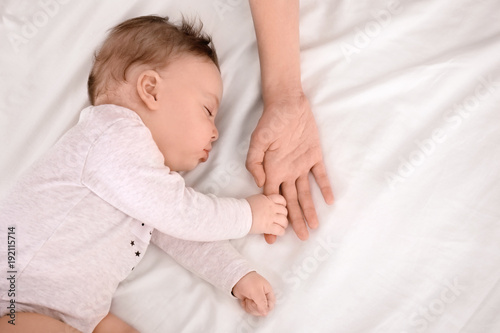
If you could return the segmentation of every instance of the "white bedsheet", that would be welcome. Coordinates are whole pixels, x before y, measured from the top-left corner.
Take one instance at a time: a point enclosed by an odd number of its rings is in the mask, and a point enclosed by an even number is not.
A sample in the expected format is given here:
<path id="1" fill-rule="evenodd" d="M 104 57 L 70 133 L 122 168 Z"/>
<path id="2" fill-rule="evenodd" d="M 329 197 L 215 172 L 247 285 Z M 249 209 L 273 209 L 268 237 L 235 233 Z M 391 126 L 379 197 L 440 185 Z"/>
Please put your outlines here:
<path id="1" fill-rule="evenodd" d="M 119 286 L 111 310 L 143 332 L 391 332 L 500 333 L 500 107 L 500 2 L 495 0 L 339 1 L 305 0 L 301 2 L 301 55 L 303 84 L 318 124 L 325 160 L 336 200 L 332 207 L 325 204 L 316 185 L 312 189 L 321 225 L 305 243 L 298 240 L 291 229 L 272 246 L 256 235 L 232 243 L 259 267 L 259 272 L 271 282 L 279 298 L 274 312 L 261 320 L 245 314 L 237 302 L 176 264 L 173 260 L 152 245 L 130 277 Z M 220 135 L 209 161 L 185 175 L 189 186 L 222 196 L 244 197 L 259 192 L 244 165 L 249 139 L 261 113 L 259 68 L 255 37 L 248 3 L 243 0 L 191 1 L 3 0 L 0 4 L 0 192 L 3 196 L 22 171 L 41 155 L 72 125 L 87 102 L 86 81 L 93 53 L 109 28 L 130 17 L 149 14 L 167 15 L 176 20 L 182 14 L 199 16 L 213 37 L 219 54 L 224 84 L 224 98 L 217 121 Z"/>

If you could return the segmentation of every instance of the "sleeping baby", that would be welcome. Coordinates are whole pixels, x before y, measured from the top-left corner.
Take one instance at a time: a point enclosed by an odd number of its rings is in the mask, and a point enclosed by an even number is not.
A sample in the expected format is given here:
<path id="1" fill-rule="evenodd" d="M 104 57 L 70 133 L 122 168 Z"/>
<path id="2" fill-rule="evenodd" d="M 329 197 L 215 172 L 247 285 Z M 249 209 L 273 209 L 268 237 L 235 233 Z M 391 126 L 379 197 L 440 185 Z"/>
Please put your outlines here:
<path id="1" fill-rule="evenodd" d="M 109 313 L 112 297 L 119 283 L 125 279 L 143 257 L 149 244 L 155 244 L 188 269 L 224 291 L 237 297 L 246 311 L 255 315 L 265 315 L 273 308 L 275 300 L 271 287 L 231 245 L 227 240 L 259 233 L 282 235 L 288 223 L 285 199 L 279 195 L 254 195 L 244 199 L 222 198 L 197 192 L 187 186 L 178 172 L 191 170 L 208 159 L 213 144 L 219 135 L 214 123 L 222 95 L 222 82 L 216 54 L 210 38 L 185 20 L 178 26 L 161 17 L 145 16 L 124 21 L 112 30 L 96 56 L 88 82 L 89 97 L 92 105 L 82 111 L 78 122 L 15 185 L 2 204 L 0 212 L 1 229 L 15 228 L 17 240 L 15 312 L 7 293 L 9 280 L 0 278 L 0 331 L 5 332 L 41 331 L 130 332 L 136 331 L 120 319 Z M 3 262 L 7 262 L 6 253 L 2 250 Z"/>

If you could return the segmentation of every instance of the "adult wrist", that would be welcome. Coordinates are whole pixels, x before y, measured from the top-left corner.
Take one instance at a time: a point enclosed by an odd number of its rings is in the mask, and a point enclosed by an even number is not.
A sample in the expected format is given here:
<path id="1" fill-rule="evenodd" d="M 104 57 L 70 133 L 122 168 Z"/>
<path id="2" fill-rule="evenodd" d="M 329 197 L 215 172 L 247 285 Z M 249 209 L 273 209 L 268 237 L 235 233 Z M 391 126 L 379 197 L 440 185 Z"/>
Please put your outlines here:
<path id="1" fill-rule="evenodd" d="M 263 95 L 264 112 L 267 110 L 274 110 L 273 106 L 277 106 L 279 110 L 280 106 L 295 104 L 300 105 L 308 100 L 304 93 L 301 87 L 300 88 L 275 90 L 271 92 L 265 96 Z"/>
<path id="2" fill-rule="evenodd" d="M 284 87 L 277 89 L 268 90 L 267 92 L 263 91 L 262 97 L 264 105 L 266 106 L 274 104 L 278 104 L 286 102 L 300 100 L 306 97 L 303 91 L 301 86 L 299 87 Z"/>
<path id="3" fill-rule="evenodd" d="M 262 97 L 264 104 L 268 104 L 276 102 L 283 100 L 290 99 L 302 98 L 304 95 L 302 86 L 299 79 L 299 81 L 294 83 L 290 82 L 282 83 L 283 82 L 278 82 L 274 84 L 262 84 Z"/>

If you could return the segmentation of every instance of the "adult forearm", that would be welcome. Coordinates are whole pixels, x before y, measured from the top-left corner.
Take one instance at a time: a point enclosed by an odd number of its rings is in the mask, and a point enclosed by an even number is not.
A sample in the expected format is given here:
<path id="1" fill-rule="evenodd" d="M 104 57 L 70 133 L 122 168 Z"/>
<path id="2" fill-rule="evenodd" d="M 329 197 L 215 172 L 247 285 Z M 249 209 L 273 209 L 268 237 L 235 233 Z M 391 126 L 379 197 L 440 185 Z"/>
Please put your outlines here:
<path id="1" fill-rule="evenodd" d="M 257 38 L 262 78 L 262 82 L 263 98 L 265 102 L 276 97 L 274 96 L 293 95 L 302 93 L 300 70 L 299 20 L 299 0 L 249 0 Z"/>

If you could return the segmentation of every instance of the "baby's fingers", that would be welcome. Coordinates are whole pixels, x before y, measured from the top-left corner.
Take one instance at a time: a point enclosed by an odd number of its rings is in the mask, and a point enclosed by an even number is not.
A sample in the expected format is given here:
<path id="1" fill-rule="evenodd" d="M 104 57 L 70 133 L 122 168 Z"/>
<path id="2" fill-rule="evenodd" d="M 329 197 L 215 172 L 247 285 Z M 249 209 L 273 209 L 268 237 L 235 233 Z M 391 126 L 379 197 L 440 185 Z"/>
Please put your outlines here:
<path id="1" fill-rule="evenodd" d="M 274 223 L 280 226 L 284 229 L 286 229 L 288 225 L 289 221 L 288 223 L 287 215 L 280 214 L 276 214 L 274 219 Z"/>
<path id="2" fill-rule="evenodd" d="M 254 303 L 256 307 L 259 314 L 260 315 L 265 316 L 267 315 L 269 310 L 269 306 L 267 296 L 264 292 L 262 292 L 254 296 Z"/>
<path id="3" fill-rule="evenodd" d="M 282 195 L 276 194 L 272 194 L 268 196 L 274 203 L 284 206 L 286 206 L 286 200 Z"/>
<path id="4" fill-rule="evenodd" d="M 266 294 L 267 302 L 268 312 L 270 312 L 274 309 L 275 303 L 276 301 L 275 296 L 272 290 L 271 290 L 267 293 Z"/>
<path id="5" fill-rule="evenodd" d="M 288 220 L 286 215 L 280 214 L 275 214 L 272 225 L 271 224 L 269 232 L 266 232 L 266 233 L 278 236 L 283 236 L 288 225 Z"/>
<path id="6" fill-rule="evenodd" d="M 279 205 L 275 205 L 275 212 L 278 214 L 284 215 L 286 217 L 288 215 L 288 211 L 286 207 L 287 206 Z"/>
<path id="7" fill-rule="evenodd" d="M 252 299 L 246 298 L 240 302 L 245 311 L 250 314 L 256 316 L 262 316 L 262 315 L 259 310 L 257 305 Z"/>
<path id="8" fill-rule="evenodd" d="M 285 228 L 276 222 L 272 224 L 270 228 L 271 228 L 270 234 L 277 236 L 281 236 L 284 235 L 285 231 Z"/>

